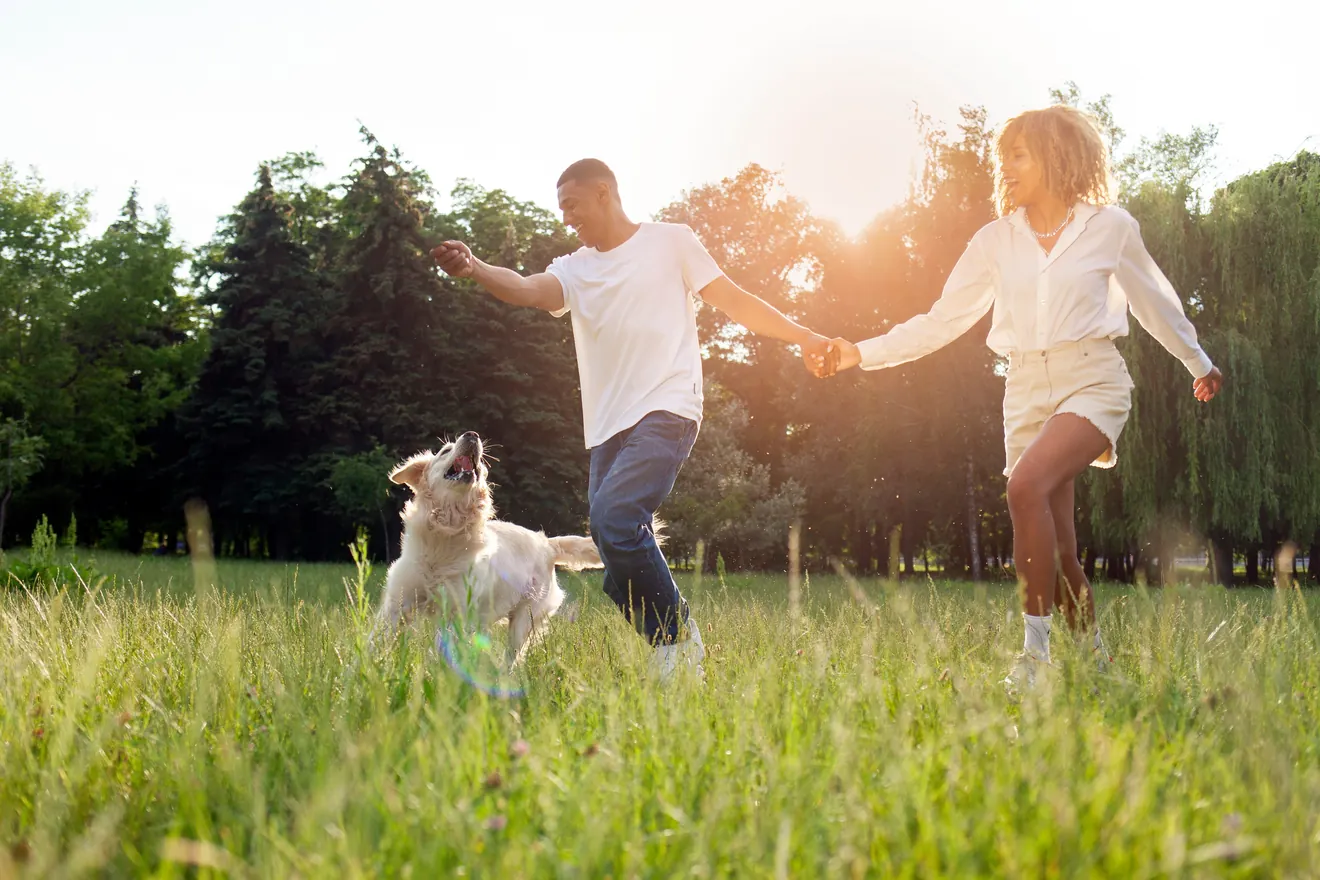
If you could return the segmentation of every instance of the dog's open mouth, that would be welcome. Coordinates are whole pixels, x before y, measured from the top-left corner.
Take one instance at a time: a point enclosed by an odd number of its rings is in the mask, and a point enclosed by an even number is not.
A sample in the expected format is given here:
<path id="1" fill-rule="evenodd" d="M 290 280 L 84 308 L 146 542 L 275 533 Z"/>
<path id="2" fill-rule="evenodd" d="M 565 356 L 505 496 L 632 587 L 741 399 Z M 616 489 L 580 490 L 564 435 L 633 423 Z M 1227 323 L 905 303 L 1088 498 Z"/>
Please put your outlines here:
<path id="1" fill-rule="evenodd" d="M 457 455 L 444 476 L 446 480 L 472 482 L 476 476 L 476 463 L 470 455 Z"/>

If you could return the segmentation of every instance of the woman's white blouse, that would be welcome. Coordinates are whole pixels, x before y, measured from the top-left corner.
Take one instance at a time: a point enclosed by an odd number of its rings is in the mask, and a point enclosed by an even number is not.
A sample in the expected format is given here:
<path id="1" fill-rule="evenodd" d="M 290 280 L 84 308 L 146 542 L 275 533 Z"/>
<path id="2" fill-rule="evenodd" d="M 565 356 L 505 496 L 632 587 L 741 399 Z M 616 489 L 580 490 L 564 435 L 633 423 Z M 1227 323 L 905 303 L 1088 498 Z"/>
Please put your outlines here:
<path id="1" fill-rule="evenodd" d="M 1136 220 L 1120 207 L 1079 205 L 1048 256 L 1033 235 L 1023 209 L 988 224 L 977 232 L 947 279 L 941 297 L 929 311 L 892 328 L 887 334 L 858 343 L 862 368 L 872 370 L 905 364 L 939 349 L 965 333 L 992 307 L 994 313 L 986 344 L 999 355 L 1047 350 L 1084 339 L 1121 337 L 1129 334 L 1127 308 L 1159 343 L 1182 362 L 1195 379 L 1205 376 L 1212 368 L 1178 296 L 1144 246 Z"/>

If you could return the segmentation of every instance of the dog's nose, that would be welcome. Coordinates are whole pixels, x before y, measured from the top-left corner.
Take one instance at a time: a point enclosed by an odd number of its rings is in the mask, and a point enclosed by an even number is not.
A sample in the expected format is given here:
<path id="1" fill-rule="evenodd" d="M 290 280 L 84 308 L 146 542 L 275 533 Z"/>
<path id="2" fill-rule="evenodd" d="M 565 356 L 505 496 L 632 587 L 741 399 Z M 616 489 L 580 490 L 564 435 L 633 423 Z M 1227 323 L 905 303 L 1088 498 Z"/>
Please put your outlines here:
<path id="1" fill-rule="evenodd" d="M 468 431 L 463 434 L 460 438 L 461 441 L 474 442 L 480 440 L 479 436 L 476 432 Z"/>

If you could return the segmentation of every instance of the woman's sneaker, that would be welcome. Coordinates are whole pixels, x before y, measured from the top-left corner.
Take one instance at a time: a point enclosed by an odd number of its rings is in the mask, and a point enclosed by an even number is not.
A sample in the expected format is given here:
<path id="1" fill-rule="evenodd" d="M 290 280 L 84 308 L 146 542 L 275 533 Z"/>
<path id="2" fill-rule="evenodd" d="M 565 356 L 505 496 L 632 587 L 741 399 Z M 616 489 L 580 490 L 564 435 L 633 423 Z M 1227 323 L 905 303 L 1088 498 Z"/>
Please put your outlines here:
<path id="1" fill-rule="evenodd" d="M 1002 682 L 1009 692 L 1014 694 L 1033 689 L 1036 685 L 1038 676 L 1043 674 L 1043 668 L 1049 666 L 1048 662 L 1039 660 L 1034 656 L 1025 652 L 1018 655 L 1012 668 Z"/>

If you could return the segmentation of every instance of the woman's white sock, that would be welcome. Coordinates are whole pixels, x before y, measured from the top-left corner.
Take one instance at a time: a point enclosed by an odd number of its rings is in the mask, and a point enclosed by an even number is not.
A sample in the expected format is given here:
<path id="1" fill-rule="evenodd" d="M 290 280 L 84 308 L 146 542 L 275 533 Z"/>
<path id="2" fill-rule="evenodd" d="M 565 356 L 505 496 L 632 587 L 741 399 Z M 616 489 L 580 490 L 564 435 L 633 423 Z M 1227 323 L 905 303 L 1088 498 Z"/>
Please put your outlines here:
<path id="1" fill-rule="evenodd" d="M 1025 630 L 1024 651 L 1039 660 L 1048 663 L 1050 659 L 1050 634 L 1052 619 L 1051 615 L 1039 616 L 1024 614 Z"/>

